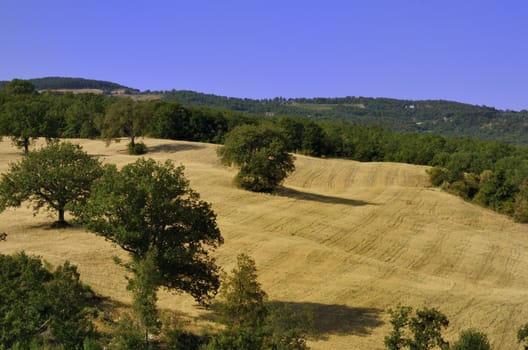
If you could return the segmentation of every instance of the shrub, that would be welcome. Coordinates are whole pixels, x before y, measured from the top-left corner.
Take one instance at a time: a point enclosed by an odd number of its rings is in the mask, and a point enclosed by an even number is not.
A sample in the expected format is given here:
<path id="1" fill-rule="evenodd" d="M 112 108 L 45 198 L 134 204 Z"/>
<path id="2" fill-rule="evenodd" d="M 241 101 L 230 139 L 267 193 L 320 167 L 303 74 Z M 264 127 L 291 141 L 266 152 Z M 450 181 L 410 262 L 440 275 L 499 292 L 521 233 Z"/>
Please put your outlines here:
<path id="1" fill-rule="evenodd" d="M 133 143 L 129 143 L 127 147 L 130 155 L 141 155 L 147 153 L 147 148 L 145 144 L 141 142 L 139 142 L 132 144 Z"/>

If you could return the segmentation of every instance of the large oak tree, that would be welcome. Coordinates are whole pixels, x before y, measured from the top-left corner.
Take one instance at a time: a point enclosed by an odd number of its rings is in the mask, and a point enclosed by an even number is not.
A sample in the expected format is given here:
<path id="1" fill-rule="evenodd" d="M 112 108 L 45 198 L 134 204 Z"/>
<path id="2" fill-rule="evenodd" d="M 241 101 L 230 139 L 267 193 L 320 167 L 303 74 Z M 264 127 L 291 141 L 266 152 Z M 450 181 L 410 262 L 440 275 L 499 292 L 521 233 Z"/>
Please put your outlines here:
<path id="1" fill-rule="evenodd" d="M 102 177 L 93 183 L 91 196 L 82 211 L 81 216 L 88 229 L 115 243 L 131 254 L 133 261 L 132 267 L 141 265 L 147 256 L 154 259 L 158 277 L 158 284 L 171 290 L 176 290 L 190 293 L 198 302 L 206 302 L 208 298 L 215 294 L 219 286 L 219 269 L 209 251 L 224 243 L 216 223 L 216 216 L 209 203 L 201 200 L 199 194 L 191 189 L 183 173 L 183 167 L 176 167 L 169 161 L 158 163 L 151 159 L 140 159 L 119 169 L 109 166 Z M 140 281 L 140 276 L 136 273 L 135 281 Z"/>
<path id="2" fill-rule="evenodd" d="M 75 205 L 82 203 L 88 196 L 92 182 L 102 174 L 102 167 L 100 162 L 84 152 L 80 146 L 69 143 L 52 143 L 47 146 L 35 151 L 31 151 L 22 159 L 18 162 L 11 164 L 9 171 L 1 175 L 0 186 L 0 212 L 8 207 L 18 207 L 26 200 L 33 202 L 35 211 L 44 208 L 57 211 L 58 215 L 57 225 L 65 226 L 65 211 L 70 210 Z"/>

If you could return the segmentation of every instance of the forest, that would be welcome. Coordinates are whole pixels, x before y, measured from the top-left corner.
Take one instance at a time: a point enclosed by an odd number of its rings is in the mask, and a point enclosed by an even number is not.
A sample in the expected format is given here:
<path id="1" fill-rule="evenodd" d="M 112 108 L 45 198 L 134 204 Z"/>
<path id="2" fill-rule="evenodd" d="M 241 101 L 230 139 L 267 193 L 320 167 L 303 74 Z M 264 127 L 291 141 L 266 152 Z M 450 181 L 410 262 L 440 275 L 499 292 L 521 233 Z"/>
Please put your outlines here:
<path id="1" fill-rule="evenodd" d="M 514 144 L 528 144 L 528 111 L 503 111 L 490 107 L 473 105 L 455 102 L 438 100 L 425 100 L 419 101 L 384 98 L 351 97 L 337 98 L 280 98 L 257 100 L 225 97 L 188 91 L 179 91 L 173 90 L 164 93 L 163 98 L 168 101 L 175 100 L 184 105 L 210 107 L 243 112 L 254 115 L 269 116 L 276 116 L 287 115 L 308 117 L 312 119 L 351 122 L 357 124 L 382 126 L 393 131 L 402 132 L 432 133 L 446 136 L 467 137 L 485 140 L 499 140 Z"/>

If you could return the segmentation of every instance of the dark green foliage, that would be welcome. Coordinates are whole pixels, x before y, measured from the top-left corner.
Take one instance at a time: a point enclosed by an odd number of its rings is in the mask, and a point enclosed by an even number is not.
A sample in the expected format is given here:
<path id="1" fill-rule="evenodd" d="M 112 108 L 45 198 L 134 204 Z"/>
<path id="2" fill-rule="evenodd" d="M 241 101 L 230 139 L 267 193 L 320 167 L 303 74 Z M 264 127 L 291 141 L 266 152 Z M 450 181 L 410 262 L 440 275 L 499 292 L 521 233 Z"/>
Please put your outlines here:
<path id="1" fill-rule="evenodd" d="M 67 143 L 52 143 L 47 146 L 36 151 L 29 152 L 27 156 L 18 162 L 10 165 L 9 172 L 2 174 L 0 185 L 0 209 L 4 210 L 8 207 L 19 207 L 24 201 L 29 200 L 33 202 L 35 211 L 44 208 L 58 212 L 58 225 L 65 225 L 64 215 L 66 210 L 71 210 L 73 206 L 83 203 L 89 195 L 92 182 L 102 174 L 102 167 L 99 161 L 86 154 L 80 146 Z"/>
<path id="2" fill-rule="evenodd" d="M 147 149 L 146 145 L 142 142 L 137 142 L 133 144 L 131 143 L 130 143 L 127 145 L 128 151 L 130 155 L 141 155 L 147 153 Z"/>
<path id="3" fill-rule="evenodd" d="M 278 304 L 271 306 L 266 303 L 266 294 L 262 289 L 257 279 L 257 269 L 254 261 L 247 254 L 240 254 L 237 258 L 237 266 L 233 269 L 231 274 L 224 279 L 220 295 L 222 300 L 216 304 L 220 322 L 224 324 L 226 328 L 213 337 L 206 348 L 211 350 L 236 349 L 300 350 L 307 349 L 306 338 L 308 334 L 313 334 L 313 314 L 307 312 L 296 312 L 289 308 Z"/>
<path id="4" fill-rule="evenodd" d="M 115 330 L 111 341 L 108 347 L 109 350 L 149 350 L 148 343 L 145 347 L 145 341 L 144 334 L 138 326 L 128 314 L 125 314 L 118 323 Z"/>
<path id="5" fill-rule="evenodd" d="M 164 342 L 166 343 L 167 349 L 174 350 L 195 350 L 202 349 L 202 345 L 206 343 L 206 339 L 189 332 L 184 331 L 176 327 L 174 327 L 164 331 L 163 338 Z"/>
<path id="6" fill-rule="evenodd" d="M 490 350 L 492 349 L 486 335 L 483 333 L 473 329 L 469 329 L 462 332 L 461 333 L 458 340 L 448 349 L 452 350 Z"/>
<path id="7" fill-rule="evenodd" d="M 35 86 L 30 81 L 17 79 L 13 79 L 12 81 L 6 83 L 5 86 L 5 90 L 8 95 L 34 95 L 36 92 Z"/>
<path id="8" fill-rule="evenodd" d="M 481 176 L 479 190 L 475 198 L 475 201 L 485 206 L 487 206 L 499 212 L 502 212 L 508 214 L 513 214 L 513 203 L 517 189 L 508 179 L 504 170 L 500 169 L 494 172 L 490 172 L 485 176 Z"/>
<path id="9" fill-rule="evenodd" d="M 258 100 L 234 98 L 199 93 L 191 91 L 180 91 L 172 90 L 164 94 L 164 100 L 176 100 L 185 106 L 198 106 L 243 112 L 255 115 L 264 115 L 309 117 L 318 120 L 344 121 L 365 125 L 378 125 L 398 132 L 431 133 L 447 136 L 468 137 L 486 140 L 501 140 L 507 142 L 528 145 L 528 111 L 515 112 L 511 111 L 501 111 L 487 106 L 477 106 L 454 102 L 437 100 L 438 101 L 425 100 L 421 101 L 401 100 L 386 98 L 345 97 L 341 98 L 300 98 L 290 99 L 280 98 Z"/>
<path id="10" fill-rule="evenodd" d="M 29 151 L 29 147 L 32 141 L 41 136 L 51 139 L 58 136 L 58 130 L 54 128 L 55 124 L 47 116 L 48 103 L 42 97 L 30 95 L 17 95 L 9 98 L 4 104 L 0 113 L 0 132 L 4 135 L 8 135 L 12 140 L 14 145 L 24 149 L 25 155 Z"/>
<path id="11" fill-rule="evenodd" d="M 220 333 L 211 339 L 209 343 L 205 346 L 205 350 L 247 350 L 266 349 L 263 342 L 264 340 L 262 336 L 250 330 L 244 329 L 237 329 L 229 332 L 225 331 Z"/>
<path id="12" fill-rule="evenodd" d="M 308 310 L 301 310 L 297 311 L 290 307 L 284 305 L 276 304 L 268 307 L 268 315 L 264 329 L 268 337 L 267 341 L 271 344 L 270 348 L 277 350 L 284 349 L 299 350 L 308 349 L 306 342 L 308 336 L 317 334 L 313 326 L 314 322 L 314 314 Z"/>
<path id="13" fill-rule="evenodd" d="M 43 344 L 46 332 L 51 334 L 56 343 L 67 349 L 82 349 L 84 340 L 90 336 L 92 327 L 90 322 L 86 319 L 84 311 L 85 304 L 83 287 L 80 281 L 76 267 L 67 263 L 59 267 L 52 273 L 43 267 L 40 259 L 27 256 L 23 252 L 12 256 L 0 255 L 0 349 L 20 348 L 25 349 L 30 348 L 31 344 Z"/>
<path id="14" fill-rule="evenodd" d="M 157 249 L 156 263 L 160 279 L 160 286 L 189 293 L 200 302 L 206 302 L 210 296 L 214 295 L 219 286 L 218 269 L 209 251 L 220 245 L 223 241 L 216 223 L 216 216 L 209 204 L 201 200 L 199 194 L 192 190 L 183 174 L 183 167 L 176 167 L 169 161 L 162 164 L 150 159 L 140 159 L 133 163 L 126 165 L 119 172 L 115 166 L 107 167 L 104 175 L 93 184 L 91 196 L 81 211 L 81 217 L 87 228 L 113 242 L 132 254 L 133 258 L 139 260 L 144 259 L 150 250 Z"/>
<path id="15" fill-rule="evenodd" d="M 227 325 L 228 328 L 237 329 L 241 328 L 253 330 L 257 330 L 264 325 L 264 321 L 267 315 L 267 310 L 265 303 L 267 297 L 260 284 L 257 280 L 257 271 L 255 263 L 247 254 L 240 254 L 237 258 L 237 265 L 232 271 L 231 276 L 227 277 L 223 282 L 221 291 L 222 303 L 217 304 L 221 322 Z"/>
<path id="16" fill-rule="evenodd" d="M 132 307 L 138 319 L 139 327 L 143 330 L 145 346 L 148 347 L 149 341 L 149 334 L 159 334 L 161 326 L 159 319 L 158 311 L 156 306 L 157 298 L 157 293 L 160 283 L 159 269 L 156 265 L 159 253 L 155 247 L 147 252 L 145 256 L 141 259 L 134 259 L 131 269 L 135 275 L 129 280 L 128 289 L 132 292 L 133 298 L 133 302 Z"/>
<path id="17" fill-rule="evenodd" d="M 528 350 L 528 323 L 519 328 L 517 335 L 517 339 L 519 343 L 523 344 L 524 349 L 527 350 Z"/>
<path id="18" fill-rule="evenodd" d="M 130 140 L 129 150 L 135 150 L 135 138 L 146 134 L 148 122 L 151 119 L 153 106 L 147 102 L 136 101 L 130 98 L 122 98 L 114 101 L 107 107 L 105 115 L 99 121 L 99 129 L 101 133 L 101 137 L 108 143 L 121 137 L 128 137 Z"/>
<path id="19" fill-rule="evenodd" d="M 437 348 L 442 349 L 447 349 L 449 345 L 442 337 L 441 331 L 449 325 L 447 317 L 436 309 L 431 309 L 425 308 L 417 311 L 413 314 L 412 308 L 403 306 L 399 306 L 394 310 L 389 310 L 391 317 L 391 322 L 393 329 L 389 335 L 385 337 L 385 345 L 387 349 L 392 350 L 404 349 L 417 350 L 425 350 Z"/>
<path id="20" fill-rule="evenodd" d="M 224 164 L 229 165 L 235 165 L 241 169 L 236 177 L 237 184 L 243 188 L 251 191 L 260 192 L 271 192 L 294 170 L 293 157 L 288 153 L 284 139 L 280 132 L 272 128 L 264 126 L 253 126 L 248 125 L 238 127 L 231 131 L 226 137 L 224 147 L 220 148 L 218 152 Z"/>
<path id="21" fill-rule="evenodd" d="M 430 178 L 432 185 L 436 186 L 440 186 L 444 184 L 444 183 L 448 183 L 450 177 L 448 169 L 444 168 L 437 167 L 433 167 L 433 168 L 427 170 L 427 172 Z"/>

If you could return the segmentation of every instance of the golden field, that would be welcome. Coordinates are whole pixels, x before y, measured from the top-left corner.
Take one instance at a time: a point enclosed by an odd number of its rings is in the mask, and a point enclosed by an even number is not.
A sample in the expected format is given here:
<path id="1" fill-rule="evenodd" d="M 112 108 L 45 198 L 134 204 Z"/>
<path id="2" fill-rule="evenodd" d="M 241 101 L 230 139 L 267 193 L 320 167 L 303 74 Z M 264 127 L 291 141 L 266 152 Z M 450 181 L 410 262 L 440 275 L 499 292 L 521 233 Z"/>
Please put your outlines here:
<path id="1" fill-rule="evenodd" d="M 297 155 L 295 171 L 277 194 L 256 194 L 237 189 L 231 182 L 237 170 L 223 167 L 216 156 L 217 145 L 152 139 L 144 139 L 151 152 L 145 156 L 160 160 L 170 159 L 183 166 L 193 188 L 213 206 L 225 243 L 215 254 L 224 270 L 230 271 L 239 253 L 246 252 L 255 259 L 259 272 L 259 279 L 270 299 L 313 309 L 321 339 L 309 342 L 312 349 L 383 349 L 383 338 L 390 330 L 386 309 L 399 303 L 415 307 L 436 307 L 448 316 L 451 323 L 445 335 L 453 341 L 462 329 L 473 327 L 487 333 L 495 349 L 517 349 L 516 332 L 528 319 L 528 226 L 514 223 L 511 219 L 467 202 L 430 186 L 425 171 L 428 167 L 393 163 L 363 163 L 346 160 L 313 158 Z M 7 240 L 0 243 L 0 253 L 10 253 L 22 250 L 42 257 L 53 265 L 69 260 L 78 266 L 82 279 L 99 294 L 125 303 L 130 301 L 123 270 L 113 263 L 112 255 L 127 256 L 120 249 L 79 227 L 60 230 L 49 228 L 55 217 L 44 212 L 35 216 L 26 206 L 0 213 L 0 231 L 8 234 Z M 126 142 L 113 143 L 108 147 L 100 140 L 70 140 L 82 145 L 88 153 L 99 156 L 103 161 L 122 165 L 133 161 L 138 157 L 125 155 Z M 193 324 L 202 325 L 209 316 L 187 296 L 162 292 L 159 307 L 178 311 Z M 0 144 L 0 172 L 7 171 L 8 163 L 21 158 L 21 153 L 6 138 Z"/>

